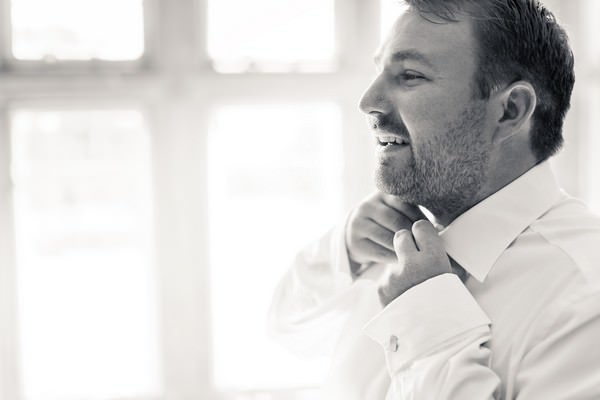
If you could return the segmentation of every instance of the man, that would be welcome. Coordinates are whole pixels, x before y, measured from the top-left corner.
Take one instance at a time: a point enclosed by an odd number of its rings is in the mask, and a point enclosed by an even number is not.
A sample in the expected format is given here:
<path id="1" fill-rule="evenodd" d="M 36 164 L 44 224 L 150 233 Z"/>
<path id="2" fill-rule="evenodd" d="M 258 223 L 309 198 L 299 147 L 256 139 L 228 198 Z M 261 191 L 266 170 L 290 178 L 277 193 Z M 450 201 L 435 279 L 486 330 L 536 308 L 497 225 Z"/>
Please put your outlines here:
<path id="1" fill-rule="evenodd" d="M 360 101 L 375 137 L 377 152 L 376 182 L 380 191 L 356 206 L 346 223 L 300 254 L 275 293 L 270 316 L 273 330 L 282 341 L 302 352 L 335 347 L 334 359 L 324 399 L 600 399 L 600 222 L 584 205 L 559 190 L 547 160 L 562 146 L 561 130 L 574 82 L 573 57 L 565 34 L 550 12 L 534 0 L 407 0 L 409 10 L 400 16 L 376 56 L 378 75 Z M 431 211 L 430 223 L 417 205 Z"/>

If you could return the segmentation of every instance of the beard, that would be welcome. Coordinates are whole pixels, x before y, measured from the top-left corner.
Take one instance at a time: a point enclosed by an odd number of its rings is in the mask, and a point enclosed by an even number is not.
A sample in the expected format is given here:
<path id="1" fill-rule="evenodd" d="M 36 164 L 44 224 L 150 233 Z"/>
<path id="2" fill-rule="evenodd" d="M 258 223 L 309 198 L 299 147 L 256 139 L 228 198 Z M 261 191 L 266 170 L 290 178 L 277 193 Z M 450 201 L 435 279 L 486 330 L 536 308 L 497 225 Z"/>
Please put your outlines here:
<path id="1" fill-rule="evenodd" d="M 482 102 L 472 101 L 462 115 L 451 123 L 445 131 L 419 142 L 417 147 L 410 140 L 410 159 L 400 165 L 394 165 L 393 159 L 381 159 L 376 168 L 376 184 L 380 191 L 394 195 L 409 203 L 424 206 L 434 214 L 457 215 L 471 206 L 475 197 L 486 181 L 490 156 L 490 145 L 484 134 L 484 121 L 485 109 Z M 399 118 L 389 118 L 377 124 L 386 131 L 409 136 L 407 129 Z"/>

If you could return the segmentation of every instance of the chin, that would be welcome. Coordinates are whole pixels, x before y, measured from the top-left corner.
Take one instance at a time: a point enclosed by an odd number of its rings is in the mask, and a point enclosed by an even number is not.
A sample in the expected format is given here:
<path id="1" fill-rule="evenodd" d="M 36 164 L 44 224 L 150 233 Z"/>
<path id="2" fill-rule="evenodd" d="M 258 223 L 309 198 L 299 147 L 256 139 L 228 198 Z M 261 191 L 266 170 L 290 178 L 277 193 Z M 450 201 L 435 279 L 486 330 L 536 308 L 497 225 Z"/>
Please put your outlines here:
<path id="1" fill-rule="evenodd" d="M 387 171 L 381 169 L 377 169 L 375 175 L 375 182 L 376 186 L 380 192 L 396 196 L 407 202 L 413 202 L 416 200 L 413 192 L 414 190 L 413 185 L 411 185 L 407 182 L 406 175 L 400 178 L 399 174 L 390 173 Z"/>

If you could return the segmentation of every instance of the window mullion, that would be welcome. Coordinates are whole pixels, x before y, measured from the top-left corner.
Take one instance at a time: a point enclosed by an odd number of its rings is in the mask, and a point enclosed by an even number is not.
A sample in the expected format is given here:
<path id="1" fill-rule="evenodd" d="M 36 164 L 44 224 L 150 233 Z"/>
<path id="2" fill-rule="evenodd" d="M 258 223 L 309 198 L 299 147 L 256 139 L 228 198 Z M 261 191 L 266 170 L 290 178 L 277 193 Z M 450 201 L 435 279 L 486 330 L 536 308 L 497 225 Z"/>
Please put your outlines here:
<path id="1" fill-rule="evenodd" d="M 195 0 L 193 10 L 194 21 L 192 41 L 194 42 L 194 52 L 191 53 L 194 55 L 194 67 L 198 69 L 201 72 L 212 72 L 212 63 L 208 55 L 207 41 L 208 33 L 208 4 L 208 0 Z"/>
<path id="2" fill-rule="evenodd" d="M 16 271 L 15 266 L 15 254 L 12 203 L 12 180 L 10 174 L 10 146 L 9 129 L 6 109 L 3 105 L 0 110 L 0 220 L 4 221 L 0 225 L 0 281 L 0 399 L 20 399 L 20 381 L 17 352 L 18 344 L 17 333 Z"/>
<path id="3" fill-rule="evenodd" d="M 10 0 L 0 0 L 0 71 L 6 70 L 10 57 L 11 41 L 11 31 L 10 8 Z"/>
<path id="4" fill-rule="evenodd" d="M 344 190 L 345 210 L 355 204 L 373 188 L 372 172 L 374 163 L 374 155 L 371 149 L 372 143 L 364 117 L 358 108 L 360 97 L 369 84 L 372 78 L 374 69 L 372 59 L 380 40 L 380 1 L 344 0 L 336 0 L 336 27 L 338 38 L 338 50 L 340 58 L 340 74 L 343 81 L 339 84 L 345 88 L 344 95 L 338 99 L 342 109 L 343 125 L 342 129 L 347 140 L 343 140 L 344 152 Z M 347 73 L 349 77 L 342 77 Z"/>
<path id="5" fill-rule="evenodd" d="M 198 75 L 198 33 L 201 15 L 198 9 L 201 5 L 195 0 L 157 0 L 159 22 L 157 26 L 156 55 L 156 70 L 161 78 L 163 86 L 156 104 L 154 147 L 155 155 L 158 252 L 159 281 L 165 398 L 176 400 L 195 398 L 216 398 L 211 390 L 210 359 L 211 352 L 207 244 L 206 220 L 207 198 L 205 165 L 206 123 L 204 110 L 208 107 L 194 95 L 193 79 Z"/>

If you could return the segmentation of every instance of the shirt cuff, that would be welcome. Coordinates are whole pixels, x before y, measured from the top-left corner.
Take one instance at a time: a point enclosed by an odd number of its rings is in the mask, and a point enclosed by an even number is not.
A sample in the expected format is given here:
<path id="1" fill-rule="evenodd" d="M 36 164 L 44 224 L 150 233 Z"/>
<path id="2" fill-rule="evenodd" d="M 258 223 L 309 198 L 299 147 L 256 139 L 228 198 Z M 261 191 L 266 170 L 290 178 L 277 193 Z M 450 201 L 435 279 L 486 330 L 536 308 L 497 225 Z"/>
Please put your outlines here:
<path id="1" fill-rule="evenodd" d="M 383 346 L 391 369 L 395 371 L 446 342 L 468 331 L 491 323 L 489 319 L 464 285 L 455 274 L 446 273 L 429 279 L 422 283 L 413 287 L 394 300 L 364 326 L 364 331 L 369 337 Z"/>

